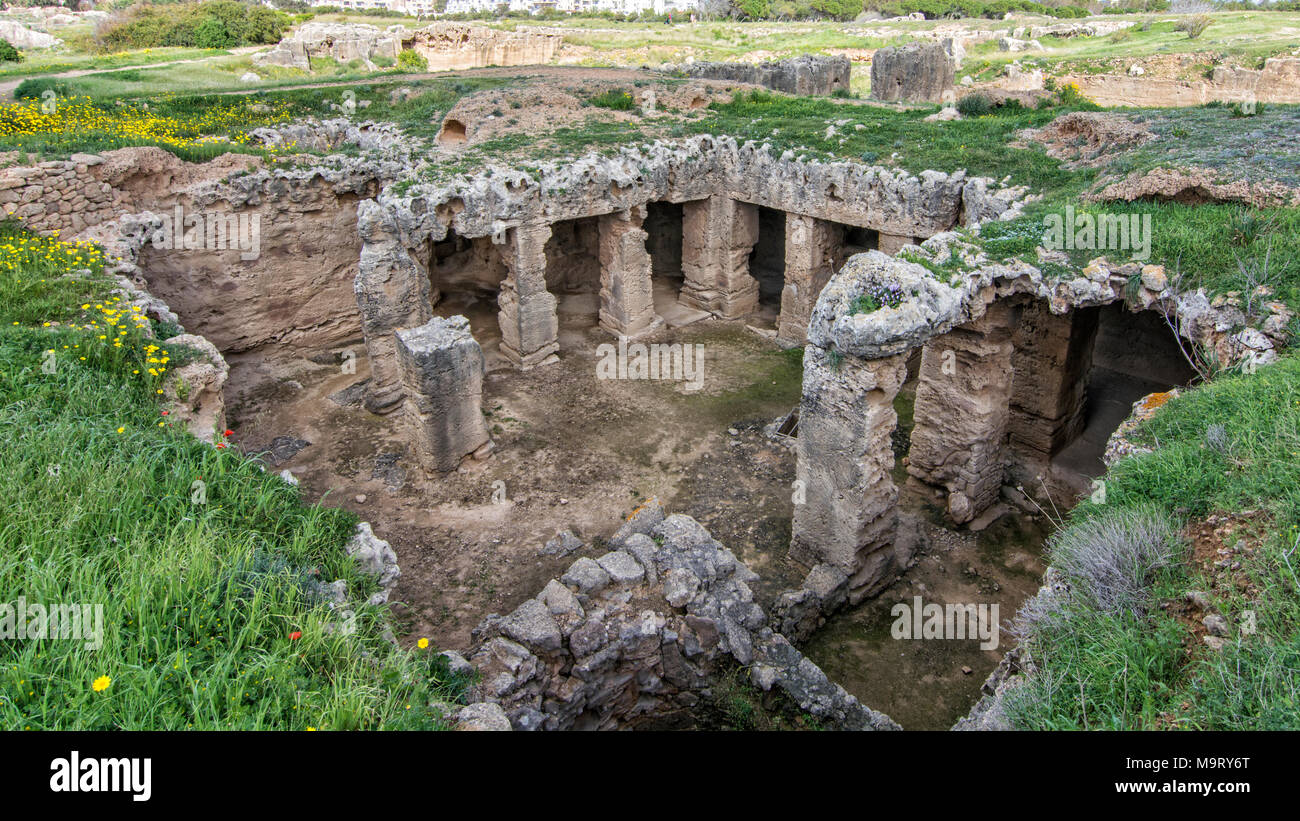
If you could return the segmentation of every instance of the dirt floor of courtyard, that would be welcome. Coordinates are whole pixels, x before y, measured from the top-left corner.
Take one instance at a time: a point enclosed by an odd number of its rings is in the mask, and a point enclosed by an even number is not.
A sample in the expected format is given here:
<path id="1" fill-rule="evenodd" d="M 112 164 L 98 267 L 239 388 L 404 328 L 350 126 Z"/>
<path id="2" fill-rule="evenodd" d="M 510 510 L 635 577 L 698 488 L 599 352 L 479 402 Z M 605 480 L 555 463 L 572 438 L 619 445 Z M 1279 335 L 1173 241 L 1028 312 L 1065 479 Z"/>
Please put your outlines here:
<path id="1" fill-rule="evenodd" d="M 676 328 L 669 323 L 645 341 L 701 345 L 704 359 L 702 387 L 692 392 L 684 382 L 598 379 L 597 347 L 614 339 L 595 326 L 593 295 L 568 295 L 560 299 L 561 334 L 558 362 L 521 373 L 502 358 L 491 305 L 462 299 L 440 305 L 437 312 L 467 314 L 488 362 L 483 406 L 497 451 L 446 476 L 426 477 L 407 443 L 399 413 L 377 417 L 359 405 L 369 372 L 362 343 L 305 355 L 261 351 L 230 356 L 228 421 L 246 452 L 261 452 L 270 469 L 292 471 L 306 499 L 353 510 L 395 547 L 402 574 L 392 600 L 407 643 L 426 636 L 439 646 L 463 650 L 472 643 L 471 631 L 489 613 L 507 613 L 559 575 L 580 555 L 598 557 L 624 518 L 647 498 L 658 497 L 668 510 L 694 516 L 762 577 L 755 594 L 765 607 L 783 590 L 798 586 L 806 570 L 788 558 L 796 457 L 790 444 L 763 430 L 798 405 L 803 349 L 786 350 L 742 322 L 702 321 Z M 1036 589 L 1041 573 L 1042 524 L 1023 516 L 1004 516 L 980 534 L 945 529 L 924 488 L 905 488 L 902 501 L 922 532 L 916 563 L 884 594 L 833 618 L 809 643 L 807 651 L 831 676 L 869 705 L 914 728 L 946 726 L 967 710 L 1003 651 L 982 651 L 971 641 L 899 642 L 889 638 L 889 607 L 920 594 L 927 602 L 997 601 L 1004 621 Z M 584 549 L 566 556 L 542 554 L 545 543 L 567 528 L 583 539 Z M 899 397 L 901 450 L 910 421 L 910 383 Z"/>

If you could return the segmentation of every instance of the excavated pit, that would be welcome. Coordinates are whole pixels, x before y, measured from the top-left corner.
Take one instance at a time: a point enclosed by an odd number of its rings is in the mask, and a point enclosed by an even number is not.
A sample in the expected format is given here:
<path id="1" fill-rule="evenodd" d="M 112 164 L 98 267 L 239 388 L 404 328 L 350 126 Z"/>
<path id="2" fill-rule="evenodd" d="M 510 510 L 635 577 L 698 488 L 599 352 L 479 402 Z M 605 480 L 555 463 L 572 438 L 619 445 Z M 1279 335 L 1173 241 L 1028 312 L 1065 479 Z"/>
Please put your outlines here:
<path id="1" fill-rule="evenodd" d="M 783 211 L 766 198 L 730 199 L 697 191 L 615 211 L 481 230 L 460 230 L 464 199 L 429 207 L 455 224 L 396 251 L 368 210 L 356 293 L 362 320 L 335 317 L 331 336 L 285 325 L 277 333 L 296 344 L 230 347 L 227 392 L 228 422 L 240 447 L 296 478 L 306 498 L 351 509 L 373 523 L 394 546 L 402 572 L 393 608 L 413 636 L 427 636 L 443 647 L 467 647 L 485 614 L 511 612 L 581 555 L 598 556 L 617 523 L 645 498 L 658 497 L 668 509 L 695 517 L 759 575 L 754 599 L 766 608 L 799 583 L 807 568 L 791 559 L 796 428 L 769 435 L 772 422 L 791 418 L 800 396 L 803 337 L 816 295 L 848 256 L 873 249 L 895 251 L 924 231 L 886 220 L 874 228 Z M 868 705 L 897 709 L 908 726 L 936 726 L 975 701 L 971 675 L 951 676 L 953 666 L 976 666 L 966 647 L 909 649 L 876 641 L 870 609 L 911 591 L 1000 591 L 1010 610 L 1030 593 L 1038 576 L 1041 533 L 1032 518 L 1009 512 L 975 537 L 954 527 L 925 488 L 914 482 L 904 493 L 906 508 L 923 527 L 927 556 L 871 603 L 835 619 L 807 646 Z M 494 450 L 449 473 L 428 473 L 404 424 L 401 400 L 371 401 L 395 379 L 387 336 L 438 318 L 464 317 L 483 356 L 482 410 Z M 597 364 L 620 333 L 646 343 L 702 346 L 707 377 L 698 389 L 673 380 L 601 379 Z M 544 548 L 563 529 L 580 535 L 584 552 L 562 556 Z M 210 311 L 182 303 L 181 320 L 203 333 Z M 373 308 L 377 281 L 408 315 Z M 381 281 L 368 272 L 378 259 L 389 273 Z M 827 194 L 837 209 L 844 203 L 834 183 Z M 272 244 L 270 259 L 293 254 Z M 888 693 L 906 693 L 911 701 L 894 703 Z"/>

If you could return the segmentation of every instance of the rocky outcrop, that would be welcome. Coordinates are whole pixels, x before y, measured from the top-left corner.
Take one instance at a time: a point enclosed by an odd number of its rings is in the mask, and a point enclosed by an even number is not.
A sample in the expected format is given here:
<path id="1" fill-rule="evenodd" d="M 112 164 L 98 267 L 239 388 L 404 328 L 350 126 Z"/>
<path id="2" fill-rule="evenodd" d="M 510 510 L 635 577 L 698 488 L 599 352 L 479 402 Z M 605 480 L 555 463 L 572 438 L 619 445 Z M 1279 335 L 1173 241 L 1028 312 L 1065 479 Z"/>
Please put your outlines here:
<path id="1" fill-rule="evenodd" d="M 355 206 L 359 196 L 374 196 L 382 183 L 406 172 L 407 165 L 370 156 L 314 158 L 315 165 L 262 167 L 255 156 L 228 154 L 206 163 L 188 163 L 159 148 L 125 148 L 0 171 L 0 202 L 29 229 L 97 240 L 114 249 L 131 235 L 130 260 L 139 267 L 130 274 L 206 335 L 221 351 L 242 351 L 270 342 L 328 345 L 360 336 L 351 288 L 361 250 Z"/>
<path id="2" fill-rule="evenodd" d="M 1170 168 L 1162 167 L 1142 172 L 1135 172 L 1120 180 L 1099 183 L 1098 189 L 1085 196 L 1090 201 L 1117 201 L 1154 200 L 1194 204 L 1238 202 L 1258 208 L 1300 206 L 1300 188 L 1291 187 L 1275 181 L 1244 178 L 1232 179 L 1233 171 L 1208 168 Z"/>
<path id="3" fill-rule="evenodd" d="M 871 93 L 873 98 L 884 101 L 921 102 L 941 102 L 954 95 L 954 67 L 951 58 L 940 43 L 914 44 L 898 47 L 881 48 L 873 56 L 871 66 Z"/>
<path id="4" fill-rule="evenodd" d="M 371 69 L 377 57 L 395 61 L 403 50 L 411 50 L 425 58 L 431 71 L 458 70 L 491 66 L 511 66 L 550 63 L 560 46 L 562 37 L 557 34 L 527 30 L 505 31 L 467 24 L 440 22 L 418 29 L 408 29 L 399 25 L 382 29 L 368 24 L 320 22 L 313 21 L 304 24 L 266 53 L 253 56 L 254 63 L 287 66 L 310 72 L 311 58 L 330 58 L 344 63 L 359 59 Z"/>
<path id="5" fill-rule="evenodd" d="M 52 48 L 62 44 L 62 40 L 47 33 L 30 29 L 19 23 L 11 21 L 0 21 L 0 39 L 4 39 L 19 50 Z"/>
<path id="6" fill-rule="evenodd" d="M 547 64 L 555 58 L 561 46 L 563 37 L 561 33 L 538 28 L 522 27 L 509 31 L 459 23 L 440 22 L 409 32 L 409 38 L 403 36 L 403 43 L 425 58 L 431 71 L 454 70 L 491 66 L 517 66 Z"/>
<path id="7" fill-rule="evenodd" d="M 171 349 L 168 354 L 175 356 L 181 346 L 199 354 L 193 361 L 168 370 L 163 385 L 165 407 L 173 420 L 182 422 L 195 437 L 212 444 L 225 428 L 225 408 L 223 389 L 229 373 L 228 365 L 215 346 L 204 337 L 191 334 L 182 334 L 166 339 L 162 344 L 164 349 Z"/>
<path id="8" fill-rule="evenodd" d="M 499 705 L 515 729 L 615 729 L 689 712 L 712 694 L 720 675 L 743 665 L 757 690 L 779 692 L 824 728 L 852 730 L 899 729 L 891 719 L 860 704 L 768 625 L 765 612 L 754 601 L 750 585 L 757 577 L 691 517 L 666 514 L 654 501 L 638 510 L 610 541 L 611 551 L 596 559 L 580 557 L 564 574 L 506 616 L 488 616 L 475 632 L 479 642 L 468 656 L 482 678 L 470 695 L 474 700 Z"/>
<path id="9" fill-rule="evenodd" d="M 732 62 L 698 62 L 666 67 L 671 70 L 696 78 L 733 81 L 762 86 L 790 94 L 805 96 L 827 96 L 839 91 L 847 92 L 849 88 L 851 64 L 849 58 L 841 55 L 835 56 L 804 55 L 793 59 L 755 64 Z"/>
<path id="10" fill-rule="evenodd" d="M 1202 105 L 1211 101 L 1269 103 L 1300 103 L 1300 57 L 1282 56 L 1267 59 L 1262 69 L 1245 68 L 1233 65 L 1218 65 L 1209 79 L 1186 80 L 1166 79 L 1140 75 L 1116 74 L 1098 75 L 1080 74 L 1063 77 L 1061 82 L 1072 82 L 1078 85 L 1082 94 L 1100 105 L 1108 107 L 1191 106 Z"/>

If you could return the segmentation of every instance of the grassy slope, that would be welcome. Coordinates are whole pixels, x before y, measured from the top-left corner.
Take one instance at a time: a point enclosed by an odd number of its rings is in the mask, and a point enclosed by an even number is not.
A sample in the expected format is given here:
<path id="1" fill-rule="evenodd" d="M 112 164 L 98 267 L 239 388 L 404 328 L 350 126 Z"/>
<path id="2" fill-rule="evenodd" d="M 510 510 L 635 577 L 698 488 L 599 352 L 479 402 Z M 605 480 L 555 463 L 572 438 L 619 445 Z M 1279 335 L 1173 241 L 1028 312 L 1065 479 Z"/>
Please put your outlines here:
<path id="1" fill-rule="evenodd" d="M 5 602 L 100 604 L 104 615 L 103 646 L 93 651 L 72 640 L 0 641 L 0 727 L 7 729 L 268 729 L 437 728 L 443 725 L 430 703 L 457 700 L 466 682 L 453 680 L 435 650 L 398 650 L 381 637 L 388 624 L 386 608 L 359 607 L 353 634 L 325 630 L 337 618 L 324 603 L 319 584 L 346 578 L 353 600 L 364 600 L 374 585 L 342 551 L 354 523 L 349 513 L 300 503 L 295 489 L 230 449 L 218 449 L 169 426 L 156 403 L 157 379 L 145 376 L 148 340 L 128 322 L 106 331 L 98 305 L 113 306 L 102 276 L 62 276 L 75 266 L 100 267 L 94 258 L 76 264 L 58 243 L 39 244 L 8 222 L 0 226 L 0 433 L 0 493 L 6 501 L 0 524 L 0 584 Z M 86 316 L 101 316 L 94 330 L 73 329 Z M 117 338 L 118 329 L 127 331 L 120 349 L 98 336 Z M 101 693 L 91 687 L 103 675 L 112 681 Z M 41 366 L 55 350 L 53 374 Z"/>
<path id="2" fill-rule="evenodd" d="M 1138 438 L 1157 448 L 1153 453 L 1120 461 L 1105 477 L 1105 505 L 1084 503 L 1071 514 L 1072 529 L 1092 518 L 1122 515 L 1124 511 L 1153 510 L 1179 530 L 1215 512 L 1247 515 L 1260 527 L 1229 560 L 1242 562 L 1237 570 L 1205 564 L 1194 560 L 1186 543 L 1179 547 L 1180 560 L 1150 579 L 1152 604 L 1144 616 L 1112 616 L 1077 598 L 1069 604 L 1070 620 L 1034 633 L 1029 644 L 1042 670 L 1009 701 L 1015 722 L 1025 729 L 1299 729 L 1300 721 L 1300 557 L 1294 554 L 1300 539 L 1300 357 L 1293 355 L 1250 376 L 1224 376 L 1171 402 L 1141 428 Z M 1222 653 L 1210 652 L 1162 603 L 1176 604 L 1188 590 L 1208 591 L 1235 633 Z M 1223 425 L 1226 444 L 1216 446 L 1210 425 Z M 1256 633 L 1239 629 L 1249 623 L 1246 611 L 1254 611 Z"/>

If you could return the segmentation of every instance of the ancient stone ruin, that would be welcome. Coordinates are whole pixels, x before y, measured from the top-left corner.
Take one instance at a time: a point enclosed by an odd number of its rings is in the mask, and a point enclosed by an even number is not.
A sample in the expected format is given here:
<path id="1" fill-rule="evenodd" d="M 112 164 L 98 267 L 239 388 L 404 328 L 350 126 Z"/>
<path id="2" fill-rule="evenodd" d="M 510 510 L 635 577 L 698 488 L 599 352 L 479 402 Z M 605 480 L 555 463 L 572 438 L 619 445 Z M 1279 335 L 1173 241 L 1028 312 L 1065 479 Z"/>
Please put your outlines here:
<path id="1" fill-rule="evenodd" d="M 886 47 L 875 52 L 871 64 L 871 94 L 874 99 L 893 102 L 943 102 L 954 94 L 954 67 L 952 58 L 940 43 L 912 44 L 900 47 Z"/>
<path id="2" fill-rule="evenodd" d="M 896 722 L 858 702 L 797 649 L 835 611 L 885 590 L 914 557 L 916 522 L 900 508 L 900 484 L 916 485 L 953 528 L 974 526 L 1012 490 L 1077 498 L 1095 474 L 1110 434 L 1130 410 L 1135 388 L 1186 385 L 1191 376 L 1182 343 L 1208 346 L 1222 363 L 1272 361 L 1292 315 L 1275 303 L 1257 328 L 1240 309 L 1179 288 L 1161 267 L 1099 260 L 1064 277 L 1060 259 L 995 261 L 953 230 L 1020 215 L 1026 192 L 958 171 L 911 173 L 853 162 L 818 160 L 724 137 L 702 136 L 540 164 L 532 171 L 495 167 L 448 182 L 394 186 L 409 170 L 399 144 L 391 155 L 335 156 L 312 167 L 266 166 L 235 155 L 197 166 L 157 149 L 125 149 L 0 170 L 0 201 L 39 229 L 83 231 L 106 241 L 124 294 L 151 316 L 200 328 L 204 335 L 171 339 L 206 353 L 165 387 L 167 405 L 201 437 L 223 425 L 222 388 L 234 379 L 223 357 L 246 357 L 248 373 L 269 367 L 252 353 L 282 349 L 322 367 L 349 363 L 364 343 L 365 379 L 350 371 L 332 405 L 365 417 L 365 435 L 340 445 L 381 472 L 380 457 L 404 447 L 425 476 L 443 482 L 502 459 L 484 400 L 488 356 L 533 392 L 546 391 L 545 370 L 574 353 L 560 316 L 596 334 L 633 340 L 712 317 L 749 326 L 783 346 L 805 349 L 793 452 L 804 499 L 794 507 L 789 556 L 806 576 L 764 608 L 755 600 L 756 575 L 694 519 L 647 505 L 608 541 L 545 583 L 537 595 L 481 624 L 468 651 L 451 659 L 483 673 L 462 723 L 533 730 L 669 725 L 710 698 L 720 677 L 743 669 L 753 687 L 837 729 L 894 729 Z M 283 131 L 328 145 L 394 142 L 389 132 L 334 123 Z M 198 216 L 229 242 L 194 254 L 173 254 L 177 225 Z M 371 533 L 354 550 L 385 581 L 384 596 L 397 576 L 391 550 Z M 915 409 L 904 455 L 896 452 L 899 391 L 915 384 Z M 557 553 L 596 547 L 593 538 L 558 535 Z M 241 244 L 238 228 L 258 218 L 258 248 Z"/>
<path id="3" fill-rule="evenodd" d="M 396 25 L 383 29 L 367 24 L 318 22 L 307 22 L 268 52 L 253 56 L 254 63 L 287 66 L 310 72 L 311 58 L 330 58 L 344 63 L 358 59 L 373 69 L 375 58 L 397 59 L 403 50 L 410 50 L 426 59 L 430 71 L 444 71 L 495 66 L 531 65 L 548 63 L 554 58 L 563 38 L 558 34 L 523 29 L 511 32 L 460 23 L 438 22 L 415 30 Z"/>
<path id="4" fill-rule="evenodd" d="M 861 705 L 772 628 L 748 585 L 758 577 L 692 518 L 678 514 L 669 516 L 653 501 L 628 520 L 610 541 L 611 551 L 596 560 L 584 557 L 509 614 L 488 616 L 475 632 L 479 640 L 468 661 L 483 677 L 471 697 L 494 707 L 474 707 L 470 715 L 501 712 L 506 720 L 502 729 L 597 730 L 631 727 L 666 728 L 680 725 L 680 718 L 708 698 L 724 670 L 745 667 L 756 690 L 777 696 L 817 719 L 826 730 L 900 730 L 889 717 Z"/>
<path id="5" fill-rule="evenodd" d="M 483 353 L 470 333 L 468 321 L 460 316 L 447 319 L 436 317 L 418 328 L 397 330 L 396 334 L 397 352 L 405 398 L 405 412 L 421 462 L 430 473 L 454 470 L 466 455 L 486 456 L 492 449 L 481 411 Z"/>
<path id="6" fill-rule="evenodd" d="M 837 92 L 847 92 L 849 88 L 851 64 L 847 56 L 804 55 L 793 59 L 762 63 L 696 62 L 668 68 L 691 77 L 739 82 L 759 85 L 789 94 L 827 96 Z"/>
<path id="7" fill-rule="evenodd" d="M 1240 328 L 1241 310 L 1229 305 L 1212 306 L 1203 292 L 1177 294 L 1161 266 L 1096 261 L 1073 279 L 1052 279 L 1030 263 L 992 263 L 948 232 L 907 250 L 929 264 L 958 255 L 969 267 L 942 282 L 920 263 L 874 251 L 852 257 L 820 293 L 809 327 L 797 445 L 799 479 L 807 488 L 807 503 L 796 508 L 790 555 L 813 569 L 801 589 L 786 593 L 776 607 L 778 622 L 787 634 L 800 637 L 819 624 L 817 613 L 871 596 L 908 564 L 910 541 L 900 524 L 891 435 L 897 421 L 894 402 L 916 352 L 920 352 L 907 474 L 934 490 L 952 523 L 968 524 L 989 509 L 1009 484 L 1028 494 L 1072 498 L 1087 490 L 1114 426 L 1128 414 L 1129 397 L 1099 439 L 1086 427 L 1085 396 L 1097 403 L 1111 382 L 1120 384 L 1138 374 L 1178 386 L 1195 376 L 1176 338 L 1207 347 L 1226 364 L 1275 362 L 1289 312 L 1278 303 L 1267 332 Z M 856 310 L 854 299 L 886 288 L 905 296 L 870 313 Z"/>

